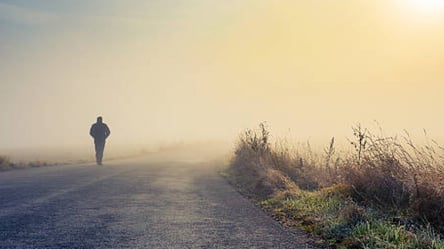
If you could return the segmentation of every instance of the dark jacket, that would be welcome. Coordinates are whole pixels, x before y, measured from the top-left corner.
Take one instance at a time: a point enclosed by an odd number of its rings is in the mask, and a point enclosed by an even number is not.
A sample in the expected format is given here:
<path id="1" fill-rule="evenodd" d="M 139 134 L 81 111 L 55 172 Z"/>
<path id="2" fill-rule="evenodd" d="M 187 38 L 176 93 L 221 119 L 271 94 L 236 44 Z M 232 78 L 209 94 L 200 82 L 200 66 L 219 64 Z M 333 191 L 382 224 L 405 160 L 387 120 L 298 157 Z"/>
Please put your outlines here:
<path id="1" fill-rule="evenodd" d="M 110 135 L 110 131 L 108 127 L 105 123 L 94 123 L 91 128 L 90 130 L 90 134 L 94 139 L 96 141 L 105 141 L 106 138 Z"/>

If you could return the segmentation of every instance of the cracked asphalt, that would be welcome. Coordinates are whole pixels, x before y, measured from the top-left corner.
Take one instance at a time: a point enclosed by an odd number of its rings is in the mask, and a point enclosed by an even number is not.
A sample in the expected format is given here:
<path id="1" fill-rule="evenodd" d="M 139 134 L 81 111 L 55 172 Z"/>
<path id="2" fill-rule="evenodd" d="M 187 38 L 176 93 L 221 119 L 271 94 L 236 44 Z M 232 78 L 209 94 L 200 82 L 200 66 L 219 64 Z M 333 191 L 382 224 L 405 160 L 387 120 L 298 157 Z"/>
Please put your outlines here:
<path id="1" fill-rule="evenodd" d="M 89 164 L 36 168 L 11 171 L 0 173 L 0 248 L 290 248 L 312 248 L 308 243 L 309 239 L 303 234 L 289 232 L 262 211 L 240 195 L 218 173 L 216 168 L 204 162 L 152 162 L 145 158 L 107 162 L 103 167 Z"/>

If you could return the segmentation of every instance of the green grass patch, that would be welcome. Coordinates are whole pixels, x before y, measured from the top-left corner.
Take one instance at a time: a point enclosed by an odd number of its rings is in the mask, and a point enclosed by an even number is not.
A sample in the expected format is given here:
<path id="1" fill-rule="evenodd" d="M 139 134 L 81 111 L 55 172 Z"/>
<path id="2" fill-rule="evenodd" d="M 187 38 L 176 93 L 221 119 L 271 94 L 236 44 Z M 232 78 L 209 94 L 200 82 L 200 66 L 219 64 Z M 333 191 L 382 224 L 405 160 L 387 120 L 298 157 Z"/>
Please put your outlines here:
<path id="1" fill-rule="evenodd" d="M 444 240 L 429 227 L 424 228 L 393 222 L 397 218 L 371 208 L 358 205 L 351 197 L 349 188 L 344 185 L 334 185 L 334 186 L 315 191 L 293 190 L 276 194 L 273 198 L 259 202 L 263 207 L 272 212 L 272 215 L 287 226 L 297 226 L 308 232 L 318 236 L 326 243 L 335 248 L 419 248 L 444 249 Z"/>

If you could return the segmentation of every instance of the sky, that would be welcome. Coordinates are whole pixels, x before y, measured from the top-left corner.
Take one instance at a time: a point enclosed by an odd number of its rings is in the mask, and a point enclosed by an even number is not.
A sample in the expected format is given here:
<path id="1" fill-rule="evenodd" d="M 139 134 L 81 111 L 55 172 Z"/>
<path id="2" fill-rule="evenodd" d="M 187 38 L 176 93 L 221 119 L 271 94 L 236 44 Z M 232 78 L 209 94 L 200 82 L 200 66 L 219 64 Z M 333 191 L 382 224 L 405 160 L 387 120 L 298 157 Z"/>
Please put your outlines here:
<path id="1" fill-rule="evenodd" d="M 265 120 L 276 134 L 290 132 L 297 137 L 329 140 L 332 136 L 350 136 L 352 124 L 372 125 L 375 119 L 388 131 L 400 132 L 405 129 L 413 132 L 425 129 L 434 137 L 444 137 L 443 92 L 444 84 L 444 4 L 437 0 L 316 0 L 312 1 L 284 0 L 125 0 L 57 0 L 0 0 L 0 148 L 82 145 L 92 143 L 87 131 L 100 114 L 112 130 L 110 140 L 115 144 L 148 144 L 183 141 L 234 140 L 243 129 L 255 127 Z"/>

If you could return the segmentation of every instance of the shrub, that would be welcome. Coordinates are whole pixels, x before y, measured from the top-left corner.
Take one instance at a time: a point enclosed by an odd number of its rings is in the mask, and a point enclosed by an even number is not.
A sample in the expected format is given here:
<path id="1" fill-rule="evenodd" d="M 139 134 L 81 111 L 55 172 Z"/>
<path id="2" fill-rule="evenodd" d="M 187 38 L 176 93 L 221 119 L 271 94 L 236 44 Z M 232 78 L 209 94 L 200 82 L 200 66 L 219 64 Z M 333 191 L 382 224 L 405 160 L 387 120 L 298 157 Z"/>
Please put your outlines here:
<path id="1" fill-rule="evenodd" d="M 0 156 L 0 170 L 5 170 L 10 169 L 13 165 L 10 161 L 8 157 L 4 156 Z"/>

